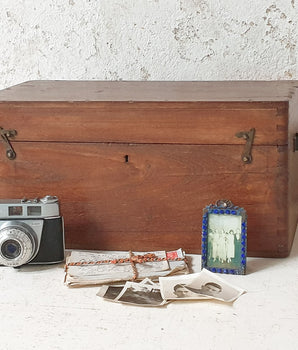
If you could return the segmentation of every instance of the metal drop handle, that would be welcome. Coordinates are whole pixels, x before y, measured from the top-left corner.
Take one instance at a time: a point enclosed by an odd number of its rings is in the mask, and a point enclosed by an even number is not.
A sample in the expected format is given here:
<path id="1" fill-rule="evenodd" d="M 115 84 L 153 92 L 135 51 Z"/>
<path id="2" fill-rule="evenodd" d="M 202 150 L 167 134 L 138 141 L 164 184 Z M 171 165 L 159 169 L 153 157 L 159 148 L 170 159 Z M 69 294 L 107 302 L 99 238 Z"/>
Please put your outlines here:
<path id="1" fill-rule="evenodd" d="M 255 128 L 253 128 L 248 131 L 243 131 L 236 133 L 236 137 L 245 139 L 246 141 L 246 145 L 245 143 L 243 154 L 242 152 L 241 158 L 244 163 L 248 164 L 252 162 L 252 147 L 254 139 L 255 133 Z"/>
<path id="2" fill-rule="evenodd" d="M 16 153 L 13 148 L 10 142 L 9 138 L 13 138 L 17 135 L 17 131 L 15 130 L 6 130 L 1 127 L 0 128 L 0 134 L 2 139 L 6 146 L 6 155 L 9 160 L 14 160 L 16 157 Z"/>

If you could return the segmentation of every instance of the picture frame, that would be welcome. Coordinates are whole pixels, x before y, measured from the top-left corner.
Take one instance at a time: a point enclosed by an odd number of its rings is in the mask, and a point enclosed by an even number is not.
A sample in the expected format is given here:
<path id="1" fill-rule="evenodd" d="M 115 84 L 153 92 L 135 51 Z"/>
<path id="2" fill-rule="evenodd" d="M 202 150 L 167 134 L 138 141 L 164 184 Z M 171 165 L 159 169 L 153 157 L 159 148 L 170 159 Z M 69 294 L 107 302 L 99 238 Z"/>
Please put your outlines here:
<path id="1" fill-rule="evenodd" d="M 218 200 L 215 204 L 211 204 L 205 207 L 203 211 L 202 230 L 202 242 L 201 246 L 202 260 L 202 267 L 212 272 L 239 275 L 246 274 L 247 237 L 247 216 L 246 212 L 243 208 L 236 206 L 229 200 Z"/>

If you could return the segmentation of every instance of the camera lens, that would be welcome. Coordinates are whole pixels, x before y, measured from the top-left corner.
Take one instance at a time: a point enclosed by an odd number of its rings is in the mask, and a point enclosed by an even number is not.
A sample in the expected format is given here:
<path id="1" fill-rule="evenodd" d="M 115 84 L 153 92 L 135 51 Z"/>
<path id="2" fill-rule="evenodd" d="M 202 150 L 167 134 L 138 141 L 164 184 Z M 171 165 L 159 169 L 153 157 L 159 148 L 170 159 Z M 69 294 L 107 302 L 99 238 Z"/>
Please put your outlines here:
<path id="1" fill-rule="evenodd" d="M 1 247 L 1 251 L 4 257 L 8 259 L 14 259 L 18 257 L 21 253 L 22 249 L 21 250 L 21 245 L 15 240 L 9 239 L 3 243 Z"/>
<path id="2" fill-rule="evenodd" d="M 7 266 L 11 266 L 15 267 L 20 266 L 29 262 L 33 258 L 36 251 L 37 245 L 36 236 L 33 230 L 29 226 L 22 222 L 14 221 L 10 221 L 12 222 L 7 222 L 1 226 L 0 233 L 0 264 Z"/>

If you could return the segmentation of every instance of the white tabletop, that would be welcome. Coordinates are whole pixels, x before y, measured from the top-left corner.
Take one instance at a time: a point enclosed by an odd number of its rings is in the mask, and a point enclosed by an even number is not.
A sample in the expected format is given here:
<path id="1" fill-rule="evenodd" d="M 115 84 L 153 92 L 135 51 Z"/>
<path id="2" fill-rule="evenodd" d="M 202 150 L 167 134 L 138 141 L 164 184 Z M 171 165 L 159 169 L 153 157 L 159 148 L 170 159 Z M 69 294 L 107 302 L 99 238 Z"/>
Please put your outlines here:
<path id="1" fill-rule="evenodd" d="M 298 232 L 289 258 L 278 259 L 248 258 L 248 274 L 244 276 L 221 275 L 221 277 L 248 291 L 232 304 L 213 301 L 175 301 L 162 308 L 139 307 L 115 303 L 104 300 L 96 295 L 99 287 L 77 288 L 68 288 L 63 283 L 64 273 L 63 264 L 52 266 L 24 266 L 18 269 L 0 267 L 0 350 L 47 349 L 95 350 L 108 349 L 114 350 L 123 349 L 179 349 L 248 349 L 257 350 L 298 349 Z M 193 272 L 200 272 L 200 256 L 191 256 Z"/>

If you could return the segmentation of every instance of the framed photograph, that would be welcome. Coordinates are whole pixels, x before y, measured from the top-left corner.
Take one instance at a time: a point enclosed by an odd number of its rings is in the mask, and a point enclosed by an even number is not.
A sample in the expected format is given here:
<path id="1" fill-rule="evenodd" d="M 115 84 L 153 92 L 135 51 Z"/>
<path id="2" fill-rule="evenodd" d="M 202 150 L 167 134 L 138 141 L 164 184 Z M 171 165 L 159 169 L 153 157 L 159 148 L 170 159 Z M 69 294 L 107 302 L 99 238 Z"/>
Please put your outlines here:
<path id="1" fill-rule="evenodd" d="M 213 272 L 242 275 L 246 272 L 247 235 L 247 217 L 246 212 L 243 208 L 236 206 L 229 200 L 220 200 L 213 204 L 206 207 L 203 212 L 202 233 L 202 267 Z"/>

